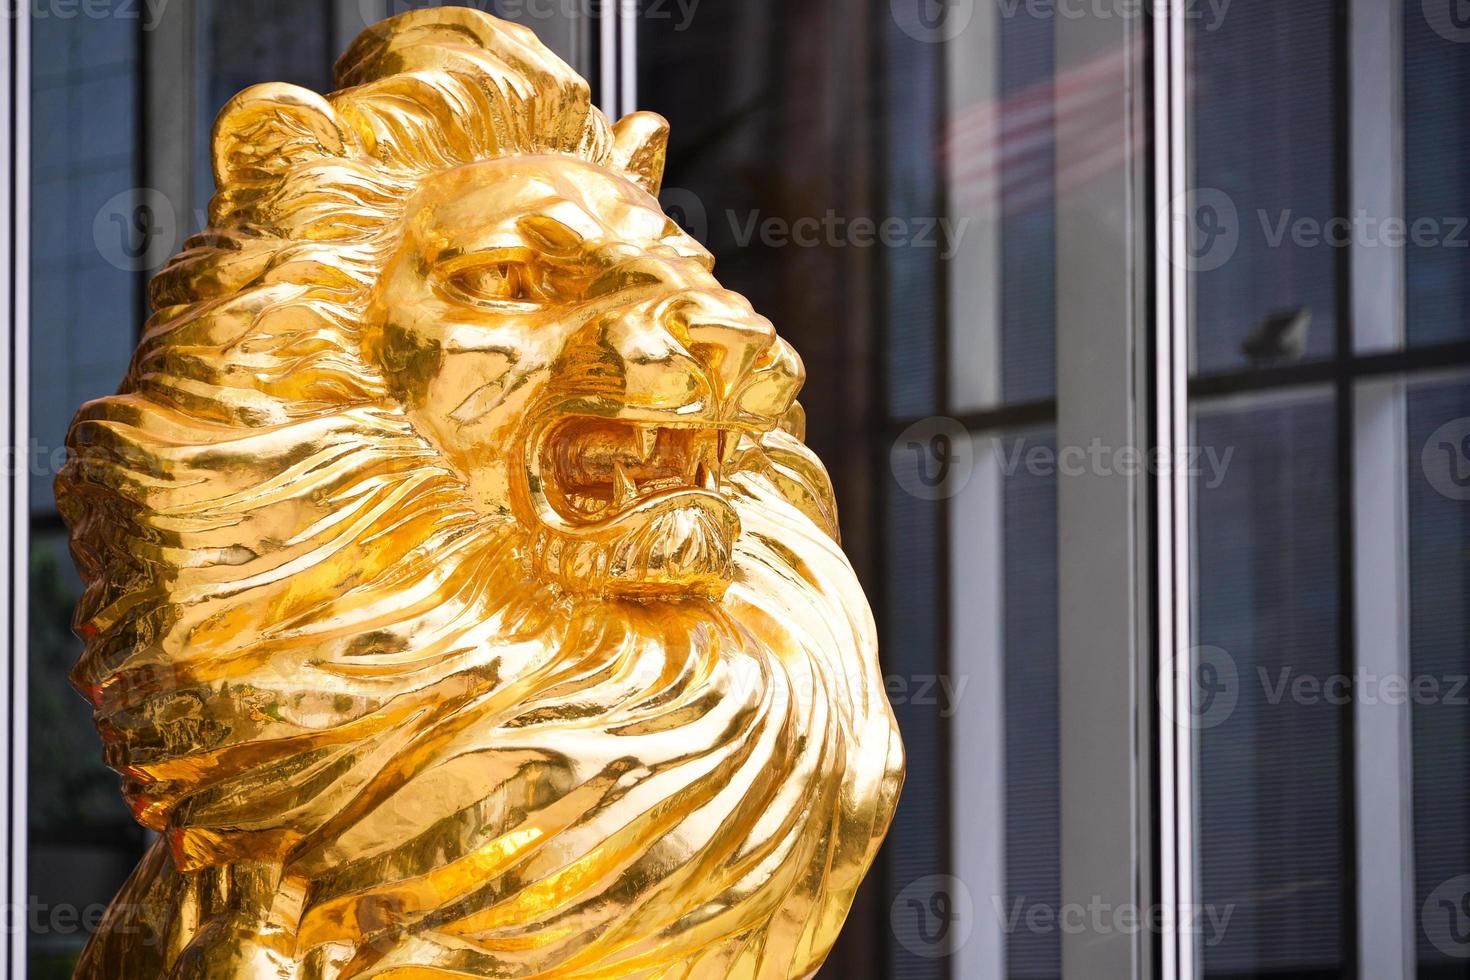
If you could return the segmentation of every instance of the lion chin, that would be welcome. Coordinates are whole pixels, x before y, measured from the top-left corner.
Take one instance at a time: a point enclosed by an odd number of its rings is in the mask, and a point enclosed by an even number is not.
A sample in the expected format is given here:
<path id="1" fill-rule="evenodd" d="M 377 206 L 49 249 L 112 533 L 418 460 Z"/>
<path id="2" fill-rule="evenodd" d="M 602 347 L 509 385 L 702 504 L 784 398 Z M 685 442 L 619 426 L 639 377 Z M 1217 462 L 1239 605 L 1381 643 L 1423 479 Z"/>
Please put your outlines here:
<path id="1" fill-rule="evenodd" d="M 154 280 L 152 317 L 119 393 L 81 408 L 56 490 L 86 589 L 75 619 L 86 649 L 74 671 L 136 819 L 159 834 L 83 954 L 77 977 L 296 978 L 809 976 L 822 964 L 888 828 L 902 781 L 904 753 L 884 691 L 868 603 L 839 545 L 830 482 L 802 440 L 801 361 L 767 321 L 714 279 L 712 258 L 657 207 L 667 127 L 647 113 L 609 125 L 578 78 L 523 29 L 465 7 L 409 12 L 363 34 L 338 64 L 339 91 L 325 98 L 290 85 L 260 85 L 231 100 L 216 125 L 211 225 Z"/>

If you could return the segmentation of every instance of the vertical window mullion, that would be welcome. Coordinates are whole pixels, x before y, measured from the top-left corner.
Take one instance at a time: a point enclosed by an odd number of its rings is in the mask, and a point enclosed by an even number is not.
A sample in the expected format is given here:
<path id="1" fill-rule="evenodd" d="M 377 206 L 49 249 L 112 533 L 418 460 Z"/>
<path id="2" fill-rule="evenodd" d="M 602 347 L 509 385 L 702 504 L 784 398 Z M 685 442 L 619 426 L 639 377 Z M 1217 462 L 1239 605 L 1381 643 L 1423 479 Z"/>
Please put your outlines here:
<path id="1" fill-rule="evenodd" d="M 1408 622 L 1406 390 L 1401 378 L 1360 382 L 1352 391 L 1352 532 L 1354 623 L 1354 676 L 1378 693 L 1385 678 L 1411 677 Z M 1398 704 L 1360 692 L 1354 700 L 1357 903 L 1359 976 L 1385 980 L 1407 980 L 1414 976 L 1413 814 L 1410 699 Z M 1349 87 L 1350 216 L 1365 215 L 1378 225 L 1404 215 L 1402 113 L 1402 0 L 1352 0 L 1349 10 L 1346 76 Z M 1349 256 L 1351 272 L 1351 349 L 1340 351 L 1340 357 L 1400 350 L 1405 340 L 1405 270 L 1403 249 L 1356 240 Z"/>
<path id="2" fill-rule="evenodd" d="M 1149 223 L 1143 218 L 1142 172 L 1138 156 L 1129 152 L 1088 179 L 1067 179 L 1095 167 L 1098 143 L 1120 147 L 1144 146 L 1135 131 L 1145 117 L 1138 102 L 1143 38 L 1136 18 L 1088 16 L 1057 19 L 1054 58 L 1058 79 L 1089 65 L 1094 108 L 1082 114 L 1062 111 L 1068 91 L 1057 85 L 1055 172 L 1058 176 L 1056 243 L 1057 418 L 1058 476 L 1057 496 L 1058 555 L 1061 880 L 1060 909 L 1065 914 L 1099 905 L 1112 911 L 1147 908 L 1150 780 L 1146 686 L 1146 600 L 1149 584 L 1146 479 L 1128 467 L 1075 462 L 1080 459 L 1122 460 L 1124 453 L 1143 453 L 1148 441 L 1143 402 L 1147 311 L 1142 301 Z M 1134 980 L 1148 975 L 1149 950 L 1141 932 L 1100 941 L 1095 931 L 1063 929 L 1062 976 L 1065 980 Z"/>
<path id="3" fill-rule="evenodd" d="M 986 451 L 991 432 L 976 438 L 975 471 L 967 488 L 949 502 L 950 673 L 965 680 L 975 700 L 953 714 L 949 724 L 951 809 L 963 817 L 952 822 L 951 871 L 985 906 L 993 896 L 1008 896 L 1006 822 L 1007 717 L 1005 699 L 1005 558 L 1003 547 L 1005 480 L 995 452 Z M 992 180 L 970 195 L 956 193 L 961 161 L 943 159 L 950 217 L 970 228 L 960 239 L 946 280 L 948 316 L 946 344 L 948 408 L 999 405 L 1002 399 L 1001 318 L 1002 180 Z M 969 29 L 951 42 L 944 66 L 951 121 L 964 106 L 972 118 L 974 154 L 963 161 L 963 170 L 1000 175 L 1002 162 L 1001 11 L 981 4 Z M 1007 977 L 1008 936 L 1001 916 L 978 912 L 972 936 L 953 954 L 953 977 Z"/>
<path id="4" fill-rule="evenodd" d="M 971 693 L 962 710 L 955 712 L 950 722 L 952 810 L 961 817 L 953 823 L 952 873 L 980 898 L 971 939 L 954 952 L 953 977 L 1007 977 L 1007 934 L 1002 916 L 990 914 L 994 896 L 1008 896 L 1006 822 L 1007 713 L 1005 665 L 1005 558 L 1003 547 L 1005 481 L 998 448 L 990 444 L 999 434 L 976 435 L 975 470 L 966 489 L 949 503 L 957 510 L 951 524 L 951 671 L 956 678 L 964 678 Z"/>
<path id="5" fill-rule="evenodd" d="M 21 465 L 21 447 L 29 445 L 28 396 L 29 265 L 30 107 L 30 12 L 24 3 L 0 20 L 0 45 L 7 53 L 8 68 L 0 72 L 0 109 L 7 117 L 0 133 L 0 168 L 3 172 L 8 226 L 0 251 L 4 272 L 0 279 L 0 299 L 9 321 L 9 341 L 0 346 L 0 370 L 8 382 L 5 396 L 0 399 L 0 421 L 8 438 L 11 465 L 0 490 L 0 506 L 4 506 L 8 561 L 0 577 L 6 578 L 4 623 L 9 635 L 9 667 L 0 676 L 0 743 L 4 760 L 7 840 L 0 867 L 5 885 L 5 902 L 12 915 L 7 917 L 5 963 L 10 977 L 25 978 L 27 937 L 25 928 L 16 928 L 15 912 L 27 909 L 27 670 L 28 466 Z"/>
<path id="6" fill-rule="evenodd" d="M 1159 664 L 1157 694 L 1159 755 L 1158 838 L 1160 902 L 1166 910 L 1178 910 L 1195 903 L 1200 872 L 1196 850 L 1195 741 L 1193 730 L 1178 720 L 1193 718 L 1192 684 L 1194 669 L 1192 650 L 1189 499 L 1186 474 L 1161 466 L 1155 478 L 1155 625 Z M 1186 1 L 1171 0 L 1154 18 L 1153 55 L 1155 140 L 1154 187 L 1156 209 L 1155 310 L 1153 356 L 1154 446 L 1160 454 L 1180 452 L 1189 443 L 1188 406 L 1190 299 L 1188 221 L 1193 213 L 1187 180 L 1189 161 L 1187 128 Z M 1166 929 L 1160 938 L 1160 974 L 1163 980 L 1197 980 L 1202 961 L 1191 932 Z"/>

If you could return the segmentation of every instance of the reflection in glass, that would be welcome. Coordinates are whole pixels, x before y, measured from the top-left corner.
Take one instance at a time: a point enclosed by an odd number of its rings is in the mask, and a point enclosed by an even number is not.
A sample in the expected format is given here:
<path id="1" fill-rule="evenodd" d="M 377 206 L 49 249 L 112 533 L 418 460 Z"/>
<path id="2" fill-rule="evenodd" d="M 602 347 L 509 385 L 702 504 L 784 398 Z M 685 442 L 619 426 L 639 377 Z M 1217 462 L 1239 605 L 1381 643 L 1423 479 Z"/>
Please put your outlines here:
<path id="1" fill-rule="evenodd" d="M 994 15 L 994 24 L 978 23 L 953 41 L 956 56 L 950 60 L 946 143 L 949 217 L 955 257 L 949 265 L 951 404 L 956 412 L 970 412 L 1010 404 L 1048 399 L 1055 395 L 1056 369 L 1056 105 L 1075 117 L 1095 119 L 1100 129 L 1106 125 L 1106 92 L 1088 81 L 1089 64 L 1058 78 L 1054 58 L 1055 18 L 1021 13 L 1015 16 Z M 1104 166 L 1121 164 L 1121 148 L 1109 147 L 1097 157 Z M 980 18 L 993 15 L 982 7 Z"/>
<path id="2" fill-rule="evenodd" d="M 1055 19 L 1050 17 L 1002 17 L 1000 53 L 1002 116 L 1001 237 L 1001 387 L 1003 403 L 1014 403 L 1046 399 L 1056 395 L 1056 195 L 1054 103 L 1060 98 L 1076 113 L 1098 113 L 1097 105 L 1077 105 L 1072 97 L 1091 88 L 1081 80 L 1056 77 L 1054 49 Z"/>

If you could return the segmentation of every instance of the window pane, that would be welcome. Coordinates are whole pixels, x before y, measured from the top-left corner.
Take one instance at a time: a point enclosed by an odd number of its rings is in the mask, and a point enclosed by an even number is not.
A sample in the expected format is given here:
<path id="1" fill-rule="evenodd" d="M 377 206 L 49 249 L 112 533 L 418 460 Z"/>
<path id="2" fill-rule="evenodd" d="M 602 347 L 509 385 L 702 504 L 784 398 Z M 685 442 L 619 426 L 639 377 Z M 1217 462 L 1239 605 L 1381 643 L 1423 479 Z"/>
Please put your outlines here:
<path id="1" fill-rule="evenodd" d="M 1200 372 L 1332 355 L 1335 345 L 1339 250 L 1325 243 L 1327 224 L 1337 215 L 1337 128 L 1334 53 L 1338 0 L 1235 0 L 1221 16 L 1205 15 L 1190 18 L 1196 199 L 1190 217 L 1195 275 L 1195 361 Z"/>
<path id="2" fill-rule="evenodd" d="M 321 93 L 331 91 L 332 67 L 337 53 L 331 18 L 332 0 L 199 0 L 195 22 L 198 35 L 200 76 L 196 147 L 196 198 L 199 209 L 205 207 L 214 191 L 208 135 L 218 113 L 231 98 L 252 85 L 272 81 L 290 82 Z M 191 233 L 202 229 L 202 216 L 187 230 Z"/>
<path id="3" fill-rule="evenodd" d="M 1002 399 L 1008 403 L 1045 399 L 1056 394 L 1056 310 L 1055 285 L 1056 221 L 1055 124 L 1051 102 L 1073 92 L 1061 90 L 1078 82 L 1056 76 L 1053 53 L 1056 18 L 1021 15 L 1002 17 L 1000 61 L 1002 102 L 1001 185 L 1002 219 L 1001 254 L 1002 326 Z M 965 317 L 962 309 L 956 320 L 962 330 Z M 969 271 L 958 267 L 953 274 L 964 277 Z M 1087 112 L 1088 108 L 1073 106 L 1070 111 Z"/>
<path id="4" fill-rule="evenodd" d="M 952 509 L 954 623 L 951 667 L 954 710 L 951 725 L 956 810 L 967 829 L 956 836 L 955 872 L 972 889 L 982 941 L 958 951 L 955 964 L 957 976 L 1003 976 L 1012 980 L 1045 980 L 1061 976 L 1061 932 L 1034 925 L 1060 908 L 1060 831 L 1057 564 L 1057 479 L 1054 432 L 1039 430 L 998 437 L 977 437 L 974 474 Z"/>
<path id="5" fill-rule="evenodd" d="M 1012 13 L 982 5 L 975 16 L 991 20 L 976 24 L 953 41 L 956 56 L 949 63 L 948 147 L 950 228 L 955 253 L 946 267 L 950 292 L 951 402 L 955 412 L 971 412 L 1010 403 L 1047 399 L 1055 395 L 1055 267 L 1056 245 L 1055 102 L 1064 86 L 1069 113 L 1098 112 L 1083 79 L 1056 78 L 1054 57 L 1055 17 L 1033 15 L 1021 6 Z"/>
<path id="6" fill-rule="evenodd" d="M 1414 836 L 1418 959 L 1421 979 L 1470 976 L 1470 918 L 1465 905 L 1470 896 L 1470 814 L 1470 711 L 1465 680 L 1470 674 L 1470 561 L 1470 382 L 1461 379 L 1412 384 L 1407 398 L 1409 515 L 1410 649 L 1415 692 L 1413 704 Z"/>
<path id="7" fill-rule="evenodd" d="M 87 934 L 141 852 L 142 835 L 121 799 L 118 777 L 104 766 L 87 704 L 70 686 L 66 675 L 81 649 L 69 627 L 79 588 L 59 525 L 51 483 L 64 459 L 64 439 L 70 420 L 81 402 L 114 392 L 131 354 L 141 311 L 140 272 L 154 243 L 158 221 L 139 185 L 137 142 L 139 21 L 112 17 L 32 18 L 32 111 L 36 123 L 32 145 L 31 394 L 31 452 L 27 455 L 32 531 L 29 577 L 28 756 L 27 951 L 31 978 L 69 977 Z"/>
<path id="8" fill-rule="evenodd" d="M 31 385 L 32 451 L 30 458 L 30 504 L 34 515 L 52 514 L 55 509 L 51 483 L 60 464 L 67 425 L 81 402 L 113 392 L 131 354 L 140 311 L 139 259 L 149 251 L 156 221 L 139 189 L 137 141 L 137 94 L 138 22 L 134 20 L 48 17 L 34 19 L 32 111 L 37 122 L 32 149 L 32 293 L 31 354 L 33 375 L 47 383 Z"/>
<path id="9" fill-rule="evenodd" d="M 29 956 L 31 977 L 67 977 L 91 930 L 144 851 L 144 834 L 121 799 L 119 777 L 103 765 L 89 706 L 70 685 L 67 674 L 82 650 L 69 625 L 81 587 L 68 556 L 64 534 L 58 532 L 35 536 L 31 543 L 29 617 L 28 747 L 29 751 Z"/>
<path id="10" fill-rule="evenodd" d="M 1470 336 L 1470 234 L 1465 227 L 1466 216 L 1470 216 L 1470 120 L 1462 109 L 1470 99 L 1470 32 L 1454 17 L 1455 3 L 1404 3 L 1404 182 L 1405 216 L 1411 230 L 1418 221 L 1436 234 L 1404 249 L 1406 270 L 1406 328 L 1409 345 L 1421 345 L 1463 340 Z"/>
<path id="11" fill-rule="evenodd" d="M 1346 825 L 1343 747 L 1348 710 L 1323 687 L 1340 674 L 1335 412 L 1330 392 L 1264 396 L 1195 408 L 1196 444 L 1204 450 L 1195 484 L 1196 649 L 1194 670 L 1198 702 L 1192 724 L 1198 734 L 1199 838 L 1203 903 L 1213 916 L 1230 915 L 1224 930 L 1207 927 L 1202 937 L 1207 977 L 1333 977 L 1341 975 L 1352 940 L 1344 910 Z"/>
<path id="12" fill-rule="evenodd" d="M 1057 477 L 1046 468 L 1022 468 L 1006 480 L 1004 516 L 1004 650 L 1006 741 L 1006 898 L 1010 910 L 1018 900 L 1029 906 L 1060 907 L 1060 816 L 1058 684 L 1057 533 Z M 1008 976 L 1017 980 L 1044 980 L 1061 977 L 1061 937 L 1053 932 L 1020 930 L 1011 936 L 1008 948 Z M 1043 432 L 1025 444 L 1055 449 L 1055 436 Z"/>

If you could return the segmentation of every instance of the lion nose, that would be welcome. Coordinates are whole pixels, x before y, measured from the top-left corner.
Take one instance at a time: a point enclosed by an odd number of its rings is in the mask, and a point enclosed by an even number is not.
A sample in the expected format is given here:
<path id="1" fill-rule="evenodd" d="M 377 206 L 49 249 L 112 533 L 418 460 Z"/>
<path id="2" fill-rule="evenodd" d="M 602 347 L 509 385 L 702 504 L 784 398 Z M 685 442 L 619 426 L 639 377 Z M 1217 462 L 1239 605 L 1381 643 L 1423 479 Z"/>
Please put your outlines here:
<path id="1" fill-rule="evenodd" d="M 716 388 L 721 401 L 728 400 L 741 384 L 749 378 L 759 362 L 769 354 L 777 339 L 772 323 L 753 311 L 746 300 L 737 294 L 722 291 L 690 295 L 671 307 L 667 314 L 667 327 L 677 336 L 687 339 L 686 344 Z"/>

